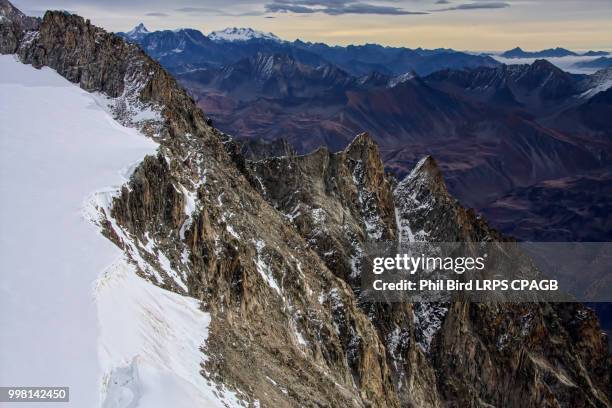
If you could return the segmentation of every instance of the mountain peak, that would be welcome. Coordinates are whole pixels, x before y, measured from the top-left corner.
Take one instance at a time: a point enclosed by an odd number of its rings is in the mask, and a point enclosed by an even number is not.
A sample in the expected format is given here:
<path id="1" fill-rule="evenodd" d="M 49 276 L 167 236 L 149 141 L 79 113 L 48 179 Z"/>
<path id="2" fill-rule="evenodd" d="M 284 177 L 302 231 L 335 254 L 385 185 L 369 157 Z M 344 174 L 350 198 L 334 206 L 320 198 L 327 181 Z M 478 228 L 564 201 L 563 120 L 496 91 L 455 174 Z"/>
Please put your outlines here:
<path id="1" fill-rule="evenodd" d="M 345 152 L 350 156 L 356 158 L 360 156 L 366 156 L 371 152 L 369 151 L 374 151 L 377 156 L 378 154 L 378 147 L 372 137 L 368 133 L 364 132 L 357 135 L 350 144 L 346 147 Z"/>
<path id="2" fill-rule="evenodd" d="M 445 197 L 449 196 L 446 186 L 443 175 L 437 163 L 433 157 L 429 155 L 427 155 L 418 162 L 410 174 L 403 179 L 398 185 L 396 191 L 407 190 L 420 191 L 424 189 L 435 194 L 440 194 Z"/>
<path id="3" fill-rule="evenodd" d="M 142 22 L 126 33 L 126 37 L 130 39 L 138 39 L 150 33 L 149 31 Z"/>
<path id="4" fill-rule="evenodd" d="M 33 30 L 37 29 L 40 22 L 40 18 L 26 16 L 25 14 L 15 7 L 7 0 L 0 0 L 0 23 L 7 22 L 12 22 L 24 30 Z M 16 44 L 9 45 L 7 42 L 0 46 L 0 50 L 6 48 L 7 53 L 14 51 L 8 49 L 13 48 Z M 3 31 L 3 37 L 5 34 Z"/>
<path id="5" fill-rule="evenodd" d="M 555 65 L 553 64 L 549 61 L 545 59 L 536 59 L 532 64 L 532 68 L 546 69 L 556 70 L 563 71 Z"/>
<path id="6" fill-rule="evenodd" d="M 14 14 L 24 15 L 23 14 L 23 13 L 12 5 L 11 3 L 6 0 L 0 0 L 0 16 L 4 16 L 8 18 L 10 16 Z"/>
<path id="7" fill-rule="evenodd" d="M 589 51 L 582 54 L 584 56 L 605 56 L 609 54 L 607 51 L 601 51 L 589 50 Z"/>
<path id="8" fill-rule="evenodd" d="M 442 178 L 442 174 L 436 161 L 431 155 L 427 155 L 420 160 L 416 165 L 412 171 L 410 176 L 423 175 L 435 180 L 435 179 L 439 180 Z"/>
<path id="9" fill-rule="evenodd" d="M 574 56 L 579 55 L 574 52 L 564 48 L 558 47 L 546 49 L 538 51 L 526 51 L 519 47 L 516 47 L 512 49 L 504 52 L 500 56 L 507 58 L 544 58 L 557 57 Z"/>
<path id="10" fill-rule="evenodd" d="M 557 79 L 566 82 L 565 86 L 571 86 L 572 81 L 569 74 L 557 66 L 545 59 L 537 59 L 529 66 L 528 70 L 529 72 L 536 73 L 543 86 L 547 84 L 551 79 Z M 558 82 L 554 84 L 559 85 Z"/>
<path id="11" fill-rule="evenodd" d="M 268 33 L 248 28 L 229 27 L 222 30 L 212 32 L 207 36 L 214 41 L 226 41 L 230 42 L 239 41 L 249 41 L 255 39 L 276 41 L 277 42 L 281 42 L 280 38 L 269 32 Z"/>

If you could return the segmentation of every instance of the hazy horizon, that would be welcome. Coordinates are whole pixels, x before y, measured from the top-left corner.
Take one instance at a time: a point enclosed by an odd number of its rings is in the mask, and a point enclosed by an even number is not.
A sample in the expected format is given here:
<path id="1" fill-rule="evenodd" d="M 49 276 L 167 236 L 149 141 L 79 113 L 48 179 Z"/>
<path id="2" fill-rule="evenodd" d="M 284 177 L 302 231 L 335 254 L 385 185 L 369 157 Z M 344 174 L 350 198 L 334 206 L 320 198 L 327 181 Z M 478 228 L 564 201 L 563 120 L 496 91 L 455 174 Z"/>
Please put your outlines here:
<path id="1" fill-rule="evenodd" d="M 467 1 L 453 0 L 371 0 L 365 2 L 349 0 L 243 0 L 228 2 L 217 0 L 181 0 L 169 2 L 158 0 L 107 1 L 91 0 L 56 0 L 52 2 L 35 0 L 15 0 L 13 4 L 27 14 L 40 15 L 47 9 L 64 9 L 81 15 L 110 31 L 127 31 L 142 21 L 149 30 L 172 29 L 188 27 L 207 33 L 229 27 L 247 27 L 275 34 L 285 40 L 300 40 L 338 45 L 374 43 L 391 46 L 403 46 L 411 48 L 449 48 L 485 52 L 504 51 L 518 46 L 529 51 L 560 47 L 578 51 L 597 50 L 612 51 L 612 0 L 564 0 L 552 2 L 543 0 L 510 0 L 504 1 L 482 0 Z"/>

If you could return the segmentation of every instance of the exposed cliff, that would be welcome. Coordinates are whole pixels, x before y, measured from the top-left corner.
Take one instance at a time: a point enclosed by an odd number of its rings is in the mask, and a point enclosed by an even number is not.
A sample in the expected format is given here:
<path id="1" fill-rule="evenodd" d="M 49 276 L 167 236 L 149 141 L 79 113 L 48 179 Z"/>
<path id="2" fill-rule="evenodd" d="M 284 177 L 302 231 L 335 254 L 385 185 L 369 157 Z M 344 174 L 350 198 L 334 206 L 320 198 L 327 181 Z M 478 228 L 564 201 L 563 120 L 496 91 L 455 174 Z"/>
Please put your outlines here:
<path id="1" fill-rule="evenodd" d="M 487 305 L 460 302 L 417 304 L 373 304 L 359 302 L 362 309 L 370 317 L 386 347 L 387 357 L 401 403 L 406 406 L 479 406 L 486 404 L 499 406 L 607 406 L 609 397 L 610 371 L 604 336 L 593 332 L 594 313 L 577 304 L 550 305 L 544 304 Z M 471 210 L 464 209 L 447 191 L 443 177 L 434 159 L 429 156 L 420 161 L 412 172 L 390 192 L 391 180 L 371 176 L 375 174 L 382 175 L 382 163 L 377 155 L 377 150 L 367 135 L 361 135 L 344 151 L 333 155 L 322 149 L 305 156 L 269 159 L 249 164 L 264 196 L 287 217 L 331 269 L 350 283 L 359 299 L 359 262 L 353 262 L 368 240 L 386 239 L 395 234 L 400 241 L 463 242 L 493 242 L 508 241 Z M 345 179 L 344 183 L 338 182 L 340 171 L 329 169 L 358 168 L 361 176 Z M 359 192 L 373 191 L 378 191 L 364 212 L 360 205 Z M 575 343 L 578 333 L 588 331 L 588 351 L 585 355 L 584 342 Z M 358 165 L 347 159 L 359 145 L 362 153 L 358 157 L 372 160 L 357 160 Z M 395 206 L 395 219 L 387 217 L 389 206 Z M 337 207 L 345 210 L 337 216 Z M 319 226 L 309 220 L 321 220 Z M 372 236 L 368 231 L 382 231 Z M 595 384 L 585 387 L 578 384 Z"/>
<path id="2" fill-rule="evenodd" d="M 24 39 L 24 37 L 34 32 L 38 27 L 41 21 L 37 18 L 29 17 L 16 8 L 7 0 L 0 0 L 0 53 L 5 54 L 11 54 L 15 52 L 20 44 Z"/>

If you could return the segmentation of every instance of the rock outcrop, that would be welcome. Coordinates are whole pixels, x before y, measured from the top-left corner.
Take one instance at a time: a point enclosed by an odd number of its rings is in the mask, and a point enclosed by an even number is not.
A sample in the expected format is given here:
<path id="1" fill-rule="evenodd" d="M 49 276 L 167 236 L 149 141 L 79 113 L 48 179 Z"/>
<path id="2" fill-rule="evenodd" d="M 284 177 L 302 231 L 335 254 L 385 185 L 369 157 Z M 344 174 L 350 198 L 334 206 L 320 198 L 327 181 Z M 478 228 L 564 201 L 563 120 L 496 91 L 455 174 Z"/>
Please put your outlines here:
<path id="1" fill-rule="evenodd" d="M 243 139 L 239 140 L 241 149 L 240 150 L 245 159 L 254 160 L 261 160 L 267 158 L 285 156 L 294 156 L 298 154 L 290 143 L 285 139 L 282 138 L 271 141 L 267 141 L 259 139 Z"/>
<path id="2" fill-rule="evenodd" d="M 585 343 L 575 344 L 576 328 L 566 331 L 577 323 L 584 330 L 596 320 L 593 313 L 579 304 L 509 304 L 501 306 L 460 302 L 417 304 L 374 304 L 358 301 L 361 308 L 369 316 L 386 348 L 388 362 L 400 400 L 403 406 L 524 406 L 606 406 L 609 402 L 610 369 L 604 337 L 598 329 L 596 336 L 588 335 L 589 355 L 595 357 L 588 370 L 576 357 Z M 392 194 L 389 187 L 393 182 L 382 175 L 382 163 L 371 140 L 366 134 L 358 136 L 345 151 L 333 154 L 321 149 L 309 155 L 292 158 L 275 158 L 249 163 L 248 167 L 254 174 L 262 194 L 293 223 L 310 245 L 336 274 L 350 284 L 359 300 L 359 263 L 345 261 L 359 259 L 358 253 L 369 241 L 397 236 L 400 241 L 463 242 L 509 242 L 472 211 L 464 209 L 447 191 L 442 174 L 433 158 L 425 157 L 406 178 L 396 185 Z M 371 197 L 370 206 L 360 207 L 359 194 L 378 189 L 379 194 Z M 362 175 L 338 181 L 345 167 Z M 584 388 L 577 384 L 600 384 Z M 395 218 L 388 218 L 390 205 Z M 319 226 L 311 220 L 321 219 Z M 382 232 L 372 235 L 373 230 Z"/>
<path id="3" fill-rule="evenodd" d="M 324 147 L 308 155 L 278 157 L 252 162 L 248 166 L 253 175 L 254 185 L 265 198 L 288 219 L 337 276 L 355 285 L 359 284 L 359 265 L 364 243 L 369 239 L 378 240 L 393 240 L 395 236 L 394 207 L 391 186 L 384 173 L 383 165 L 378 154 L 378 148 L 369 136 L 361 134 L 343 152 L 331 153 Z"/>
<path id="4" fill-rule="evenodd" d="M 435 407 L 450 406 L 559 407 L 610 407 L 610 360 L 605 337 L 601 335 L 594 315 L 581 305 L 526 304 L 496 306 L 451 302 L 444 304 L 370 304 L 359 299 L 360 256 L 367 242 L 402 239 L 445 241 L 496 241 L 504 238 L 447 194 L 442 175 L 432 158 L 425 158 L 409 176 L 397 185 L 385 172 L 375 143 L 365 134 L 359 135 L 344 151 L 333 154 L 323 148 L 304 156 L 288 156 L 247 161 L 234 141 L 214 128 L 186 92 L 157 64 L 136 47 L 78 17 L 64 12 L 47 12 L 35 30 L 6 17 L 0 20 L 2 52 L 16 53 L 24 63 L 50 67 L 88 91 L 97 91 L 109 97 L 113 114 L 125 124 L 136 126 L 159 143 L 158 155 L 142 161 L 108 206 L 100 206 L 100 224 L 106 236 L 124 250 L 143 278 L 167 289 L 199 299 L 212 318 L 206 350 L 209 358 L 202 368 L 202 375 L 231 389 L 252 405 L 279 407 Z M 157 113 L 143 119 L 134 113 L 144 111 Z"/>
<path id="5" fill-rule="evenodd" d="M 0 54 L 11 54 L 15 52 L 20 44 L 26 36 L 33 34 L 40 24 L 40 19 L 27 16 L 15 7 L 7 0 L 0 0 Z"/>

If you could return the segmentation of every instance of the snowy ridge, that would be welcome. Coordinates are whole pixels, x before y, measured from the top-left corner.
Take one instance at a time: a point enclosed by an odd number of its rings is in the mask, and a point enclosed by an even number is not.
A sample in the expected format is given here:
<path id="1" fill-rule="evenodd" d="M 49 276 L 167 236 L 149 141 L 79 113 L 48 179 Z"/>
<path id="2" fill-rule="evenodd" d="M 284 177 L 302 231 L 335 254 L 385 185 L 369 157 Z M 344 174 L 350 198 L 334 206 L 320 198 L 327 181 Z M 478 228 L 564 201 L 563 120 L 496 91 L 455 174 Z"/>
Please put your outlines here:
<path id="1" fill-rule="evenodd" d="M 177 264 L 172 263 L 155 240 L 146 233 L 144 240 L 137 239 L 122 229 L 111 215 L 111 209 L 114 198 L 119 196 L 119 187 L 99 191 L 91 195 L 85 203 L 83 212 L 86 219 L 99 227 L 102 232 L 111 232 L 119 241 L 125 253 L 126 259 L 136 266 L 140 274 L 149 279 L 157 285 L 165 285 L 173 288 L 177 293 L 188 294 L 188 287 L 186 286 L 187 272 L 185 263 Z M 187 218 L 184 225 L 191 223 L 191 217 L 195 204 L 193 194 L 182 188 L 186 200 L 185 207 Z M 130 173 L 125 173 L 123 181 L 127 182 L 131 173 L 138 163 L 129 167 Z M 111 231 L 104 231 L 107 227 Z"/>
<path id="2" fill-rule="evenodd" d="M 207 358 L 201 350 L 207 339 L 210 316 L 201 310 L 200 301 L 180 294 L 187 291 L 184 276 L 152 240 L 138 241 L 120 229 L 110 215 L 112 200 L 146 154 L 155 154 L 158 145 L 133 127 L 159 120 L 159 107 L 144 106 L 137 98 L 144 81 L 142 77 L 126 78 L 125 94 L 113 99 L 86 92 L 48 68 L 37 70 L 16 60 L 15 56 L 0 56 L 0 118 L 3 128 L 0 140 L 0 176 L 0 192 L 4 198 L 0 213 L 0 269 L 14 271 L 0 286 L 0 323 L 3 329 L 0 335 L 0 383 L 49 384 L 61 383 L 71 388 L 71 406 L 112 408 L 191 407 L 195 405 L 217 408 L 243 406 L 238 395 L 205 378 L 206 372 L 201 365 Z M 125 245 L 124 253 L 100 233 L 104 219 Z M 178 294 L 156 286 L 138 275 L 139 269 L 153 280 L 171 282 Z M 39 301 L 24 307 L 24 288 Z M 189 214 L 195 205 L 195 198 L 187 193 L 185 211 Z M 23 248 L 28 248 L 35 256 L 23 258 Z M 41 343 L 38 335 L 45 332 L 45 341 Z"/>
<path id="3" fill-rule="evenodd" d="M 100 358 L 104 372 L 102 393 L 104 397 L 102 408 L 155 407 L 235 407 L 242 406 L 236 394 L 207 380 L 201 375 L 202 363 L 206 361 L 206 355 L 199 350 L 207 339 L 210 314 L 201 311 L 199 301 L 160 288 L 137 276 L 135 267 L 121 256 L 104 273 L 98 281 L 95 289 L 101 333 Z"/>
<path id="4" fill-rule="evenodd" d="M 160 127 L 162 126 L 163 120 L 161 113 L 162 107 L 156 105 L 151 103 L 143 103 L 140 97 L 143 88 L 154 72 L 143 73 L 139 67 L 135 67 L 131 74 L 127 73 L 124 79 L 124 89 L 122 95 L 116 98 L 109 98 L 106 96 L 98 93 L 94 94 L 99 104 L 116 120 L 124 126 L 142 129 L 145 125 L 150 126 L 154 129 L 154 133 L 158 133 Z"/>
<path id="5" fill-rule="evenodd" d="M 399 243 L 407 242 L 426 241 L 427 234 L 423 231 L 418 231 L 418 235 L 414 233 L 406 216 L 417 209 L 421 209 L 427 207 L 428 203 L 420 203 L 417 197 L 418 190 L 410 188 L 410 184 L 414 182 L 423 183 L 418 178 L 427 178 L 427 174 L 421 171 L 427 161 L 428 157 L 423 157 L 416 165 L 409 175 L 407 176 L 399 183 L 394 192 L 396 199 L 395 217 Z"/>
<path id="6" fill-rule="evenodd" d="M 394 191 L 395 203 L 395 217 L 398 240 L 398 245 L 405 246 L 413 242 L 427 242 L 431 240 L 428 232 L 421 228 L 414 232 L 410 220 L 424 219 L 437 216 L 431 212 L 436 206 L 436 197 L 431 195 L 436 193 L 432 191 L 426 194 L 421 194 L 421 190 L 429 190 L 436 187 L 443 188 L 438 185 L 444 181 L 436 180 L 437 176 L 431 157 L 427 156 L 419 161 L 411 172 L 399 183 Z M 427 302 L 423 303 L 414 303 L 413 314 L 416 341 L 420 349 L 425 353 L 429 353 L 433 340 L 440 329 L 448 312 L 448 304 L 440 302 Z"/>
<path id="7" fill-rule="evenodd" d="M 14 56 L 0 56 L 0 121 L 3 129 L 0 140 L 0 195 L 13 198 L 2 201 L 0 215 L 0 269 L 15 271 L 3 280 L 0 297 L 0 323 L 3 329 L 0 339 L 0 358 L 3 368 L 0 372 L 0 383 L 32 383 L 45 384 L 60 383 L 72 387 L 70 398 L 73 406 L 93 407 L 98 405 L 101 372 L 98 359 L 82 357 L 96 354 L 98 342 L 97 312 L 91 289 L 100 272 L 120 254 L 120 250 L 93 228 L 82 206 L 84 199 L 104 186 L 118 186 L 125 181 L 123 170 L 156 150 L 157 145 L 134 129 L 121 126 L 100 106 L 98 98 L 66 80 L 49 68 L 35 69 L 16 60 Z M 37 302 L 24 308 L 23 295 L 24 287 Z M 24 247 L 37 256 L 22 257 Z M 40 342 L 40 332 L 45 333 L 45 342 Z M 101 188 L 112 192 L 117 187 Z M 31 362 L 25 367 L 23 361 Z"/>
<path id="8" fill-rule="evenodd" d="M 588 83 L 588 89 L 581 94 L 580 97 L 587 99 L 592 97 L 601 92 L 604 92 L 612 87 L 612 68 L 609 68 L 598 71 L 589 78 Z"/>
<path id="9" fill-rule="evenodd" d="M 277 42 L 281 42 L 282 40 L 274 34 L 269 32 L 267 33 L 249 28 L 239 28 L 235 27 L 231 28 L 229 27 L 222 30 L 211 32 L 208 36 L 211 40 L 220 42 L 223 41 L 231 42 L 236 41 L 247 41 L 255 39 L 262 40 L 268 40 Z"/>

